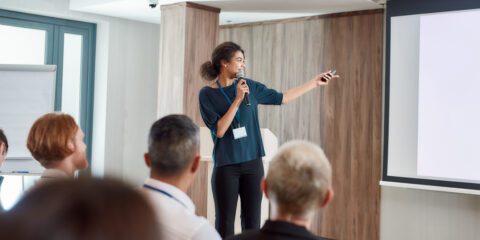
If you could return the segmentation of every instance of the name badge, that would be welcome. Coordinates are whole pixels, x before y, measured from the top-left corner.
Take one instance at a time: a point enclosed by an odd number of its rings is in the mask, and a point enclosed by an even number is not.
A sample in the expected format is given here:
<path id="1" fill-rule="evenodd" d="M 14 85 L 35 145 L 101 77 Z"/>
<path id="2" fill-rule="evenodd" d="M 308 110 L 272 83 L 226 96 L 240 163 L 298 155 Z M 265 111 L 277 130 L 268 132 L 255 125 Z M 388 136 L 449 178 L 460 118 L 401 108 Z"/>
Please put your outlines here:
<path id="1" fill-rule="evenodd" d="M 246 128 L 244 127 L 240 127 L 233 129 L 233 131 L 234 139 L 239 139 L 244 137 L 248 137 L 247 136 Z"/>

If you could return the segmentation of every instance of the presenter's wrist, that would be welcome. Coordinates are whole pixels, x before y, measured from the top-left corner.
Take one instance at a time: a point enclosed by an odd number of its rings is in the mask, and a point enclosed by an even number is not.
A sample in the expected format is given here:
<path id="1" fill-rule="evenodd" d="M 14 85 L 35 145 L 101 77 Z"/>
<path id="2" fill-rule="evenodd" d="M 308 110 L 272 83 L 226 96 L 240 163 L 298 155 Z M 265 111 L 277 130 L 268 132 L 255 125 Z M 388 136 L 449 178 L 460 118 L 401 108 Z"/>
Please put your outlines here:
<path id="1" fill-rule="evenodd" d="M 235 98 L 235 99 L 232 105 L 234 105 L 238 110 L 238 108 L 240 105 L 242 101 L 241 99 Z"/>

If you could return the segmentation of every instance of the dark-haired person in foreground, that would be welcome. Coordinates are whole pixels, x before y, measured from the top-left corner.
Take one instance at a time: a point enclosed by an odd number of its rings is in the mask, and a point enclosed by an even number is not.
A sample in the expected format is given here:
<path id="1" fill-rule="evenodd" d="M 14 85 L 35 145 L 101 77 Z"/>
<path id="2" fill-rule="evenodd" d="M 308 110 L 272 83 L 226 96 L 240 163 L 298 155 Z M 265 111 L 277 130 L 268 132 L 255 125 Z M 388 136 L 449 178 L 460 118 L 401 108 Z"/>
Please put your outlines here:
<path id="1" fill-rule="evenodd" d="M 159 226 L 155 224 L 156 218 L 152 206 L 144 196 L 133 188 L 117 180 L 107 179 L 81 178 L 79 179 L 65 179 L 54 181 L 47 181 L 29 190 L 15 206 L 6 214 L 0 229 L 0 239 L 31 240 L 134 240 L 138 239 L 147 240 L 160 240 Z"/>
<path id="2" fill-rule="evenodd" d="M 224 42 L 216 47 L 211 56 L 211 60 L 203 64 L 201 68 L 202 77 L 210 83 L 201 89 L 199 95 L 200 109 L 203 120 L 211 132 L 214 144 L 213 152 L 214 168 L 212 175 L 212 187 L 215 205 L 215 226 L 223 238 L 234 234 L 234 224 L 238 195 L 241 200 L 241 220 L 242 230 L 260 228 L 261 197 L 260 182 L 264 174 L 262 157 L 265 156 L 258 117 L 258 105 L 279 105 L 288 103 L 310 91 L 320 86 L 326 86 L 331 80 L 340 77 L 329 71 L 317 75 L 305 83 L 282 93 L 270 88 L 259 82 L 249 79 L 236 80 L 237 74 L 245 69 L 245 61 L 244 50 L 238 45 L 232 42 Z M 248 93 L 249 105 L 244 102 L 246 93 Z"/>
<path id="3" fill-rule="evenodd" d="M 152 203 L 157 211 L 157 220 L 162 231 L 162 239 L 188 240 L 192 239 L 203 240 L 212 240 L 221 239 L 216 231 L 205 218 L 195 215 L 195 205 L 186 194 L 186 192 L 192 181 L 199 167 L 200 161 L 200 145 L 199 128 L 191 119 L 183 115 L 169 115 L 155 122 L 150 129 L 148 144 L 148 153 L 145 153 L 144 158 L 147 165 L 150 169 L 150 177 L 144 183 L 143 188 Z"/>
<path id="4" fill-rule="evenodd" d="M 8 142 L 7 138 L 2 129 L 0 129 L 0 167 L 1 167 L 6 158 L 6 155 L 8 151 Z M 1 179 L 0 180 L 0 186 L 1 184 Z M 1 176 L 0 176 L 0 178 L 4 178 Z"/>
<path id="5" fill-rule="evenodd" d="M 5 161 L 8 150 L 8 142 L 7 138 L 2 129 L 0 129 L 0 170 L 4 161 Z M 0 194 L 1 192 L 1 188 L 4 178 L 3 176 L 0 176 Z M 4 209 L 0 198 L 0 211 L 1 213 Z"/>
<path id="6" fill-rule="evenodd" d="M 333 197 L 333 192 L 331 184 L 331 166 L 323 152 L 317 145 L 304 141 L 293 141 L 283 145 L 278 152 L 273 158 L 269 166 L 267 177 L 262 182 L 262 189 L 271 203 L 271 211 L 270 218 L 260 230 L 255 230 L 249 231 L 227 239 L 234 240 L 251 240 L 260 239 L 279 240 L 302 239 L 325 239 L 314 235 L 309 231 L 315 210 L 326 207 Z"/>

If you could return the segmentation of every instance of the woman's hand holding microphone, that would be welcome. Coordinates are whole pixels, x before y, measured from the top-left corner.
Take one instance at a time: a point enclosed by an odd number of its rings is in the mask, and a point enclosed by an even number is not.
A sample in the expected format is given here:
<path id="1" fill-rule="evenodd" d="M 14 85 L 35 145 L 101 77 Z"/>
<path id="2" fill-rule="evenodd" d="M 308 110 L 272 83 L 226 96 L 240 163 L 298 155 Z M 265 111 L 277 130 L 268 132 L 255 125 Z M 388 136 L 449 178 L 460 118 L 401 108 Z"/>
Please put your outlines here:
<path id="1" fill-rule="evenodd" d="M 245 94 L 248 94 L 249 92 L 249 88 L 247 84 L 245 79 L 242 79 L 237 82 L 236 90 L 236 94 L 235 101 L 237 105 L 237 106 L 241 106 L 240 105 L 244 99 L 245 98 Z"/>

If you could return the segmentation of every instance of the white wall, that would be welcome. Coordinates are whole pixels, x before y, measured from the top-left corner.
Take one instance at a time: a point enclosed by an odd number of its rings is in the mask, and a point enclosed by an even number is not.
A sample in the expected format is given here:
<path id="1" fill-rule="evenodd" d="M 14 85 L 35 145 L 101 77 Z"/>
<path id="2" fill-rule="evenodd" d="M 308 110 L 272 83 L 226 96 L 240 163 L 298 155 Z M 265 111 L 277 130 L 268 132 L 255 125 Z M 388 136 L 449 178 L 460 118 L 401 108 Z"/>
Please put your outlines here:
<path id="1" fill-rule="evenodd" d="M 147 175 L 147 169 L 143 161 L 143 154 L 147 149 L 147 135 L 150 127 L 156 118 L 157 91 L 159 40 L 159 25 L 141 24 L 130 21 L 127 21 L 123 24 L 111 28 L 117 31 L 115 35 L 111 35 L 115 40 L 115 44 L 111 43 L 110 60 L 109 67 L 115 71 L 110 74 L 112 78 L 116 79 L 109 88 L 107 103 L 107 124 L 106 135 L 108 139 L 105 146 L 106 154 L 105 173 L 115 175 L 122 174 L 124 179 L 130 180 L 137 184 L 141 183 Z M 125 30 L 129 34 L 124 34 Z"/>
<path id="2" fill-rule="evenodd" d="M 92 173 L 97 176 L 110 175 L 119 177 L 139 185 L 147 175 L 147 169 L 143 162 L 143 154 L 146 150 L 148 129 L 156 118 L 159 43 L 159 29 L 158 25 L 77 12 L 69 10 L 69 1 L 65 0 L 1 0 L 0 7 L 3 9 L 88 22 L 97 23 L 97 36 L 95 74 L 94 112 L 92 162 Z"/>
<path id="3" fill-rule="evenodd" d="M 463 194 L 431 191 L 388 187 L 382 187 L 380 217 L 381 221 L 380 234 L 382 240 L 443 240 L 451 240 L 455 239 L 470 240 L 480 240 L 480 196 Z"/>

